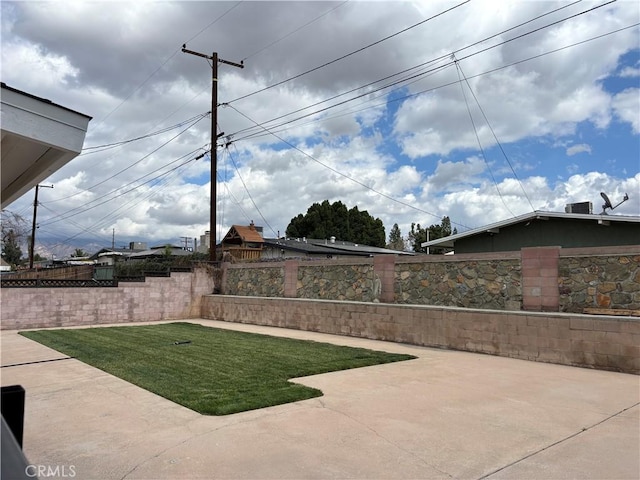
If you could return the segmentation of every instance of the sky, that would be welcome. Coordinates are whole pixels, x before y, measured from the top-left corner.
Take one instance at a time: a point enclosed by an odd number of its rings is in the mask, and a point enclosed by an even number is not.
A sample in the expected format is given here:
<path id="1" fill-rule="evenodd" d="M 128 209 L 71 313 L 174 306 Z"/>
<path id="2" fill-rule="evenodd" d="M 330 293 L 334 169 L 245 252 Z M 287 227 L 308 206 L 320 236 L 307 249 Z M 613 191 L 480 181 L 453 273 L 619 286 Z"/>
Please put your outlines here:
<path id="1" fill-rule="evenodd" d="M 39 193 L 37 246 L 55 248 L 124 246 L 131 241 L 183 244 L 185 238 L 199 238 L 210 226 L 211 60 L 183 52 L 182 48 L 244 65 L 243 69 L 220 62 L 217 67 L 217 239 L 233 225 L 263 225 L 265 238 L 284 234 L 289 221 L 315 203 L 340 201 L 383 220 L 387 236 L 396 222 L 406 237 L 413 223 L 426 227 L 448 216 L 458 232 L 536 211 L 563 212 L 567 203 L 592 202 L 594 214 L 602 211 L 604 191 L 615 207 L 627 193 L 630 199 L 608 213 L 640 216 L 640 7 L 637 1 L 560 2 L 548 1 L 354 1 L 273 1 L 1 2 L 1 80 L 10 86 L 91 116 L 82 154 L 42 183 L 55 186 Z M 7 208 L 32 221 L 33 189 Z"/>

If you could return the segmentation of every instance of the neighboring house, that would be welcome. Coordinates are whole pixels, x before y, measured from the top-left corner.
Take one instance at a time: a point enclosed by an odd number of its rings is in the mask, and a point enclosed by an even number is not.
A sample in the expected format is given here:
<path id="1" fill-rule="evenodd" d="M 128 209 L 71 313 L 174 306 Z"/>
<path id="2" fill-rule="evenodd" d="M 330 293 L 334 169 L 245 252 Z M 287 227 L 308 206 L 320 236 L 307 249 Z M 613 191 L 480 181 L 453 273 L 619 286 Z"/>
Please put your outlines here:
<path id="1" fill-rule="evenodd" d="M 299 238 L 295 239 L 289 238 L 265 239 L 264 247 L 262 255 L 263 259 L 311 258 L 326 259 L 330 259 L 350 257 L 370 257 L 376 255 L 416 255 L 412 252 L 406 252 L 358 244 L 351 242 L 336 240 L 334 236 L 329 239 L 315 239 Z"/>
<path id="2" fill-rule="evenodd" d="M 634 216 L 581 214 L 536 211 L 489 225 L 439 239 L 421 243 L 421 247 L 442 247 L 452 250 L 457 254 L 466 253 L 513 251 L 518 251 L 524 247 L 558 246 L 563 248 L 632 245 L 640 245 L 640 217 Z"/>
<path id="3" fill-rule="evenodd" d="M 221 247 L 223 254 L 228 253 L 236 260 L 253 260 L 261 258 L 264 242 L 262 235 L 262 227 L 256 227 L 252 220 L 249 226 L 233 225 L 222 240 Z"/>
<path id="4" fill-rule="evenodd" d="M 168 245 L 162 245 L 160 246 L 156 246 L 149 249 L 132 253 L 127 258 L 128 261 L 142 260 L 146 259 L 166 257 L 168 252 L 171 257 L 192 255 L 193 252 L 186 250 L 182 246 Z"/>
<path id="5" fill-rule="evenodd" d="M 1 208 L 4 209 L 36 185 L 50 176 L 78 155 L 81 151 L 91 117 L 56 104 L 50 101 L 13 88 L 1 82 L 0 109 L 1 150 L 0 154 L 1 176 Z"/>
<path id="6" fill-rule="evenodd" d="M 131 255 L 145 251 L 147 247 L 146 243 L 140 242 L 130 242 L 129 248 L 103 248 L 89 257 L 92 260 L 98 265 L 114 265 L 117 261 L 125 260 Z"/>

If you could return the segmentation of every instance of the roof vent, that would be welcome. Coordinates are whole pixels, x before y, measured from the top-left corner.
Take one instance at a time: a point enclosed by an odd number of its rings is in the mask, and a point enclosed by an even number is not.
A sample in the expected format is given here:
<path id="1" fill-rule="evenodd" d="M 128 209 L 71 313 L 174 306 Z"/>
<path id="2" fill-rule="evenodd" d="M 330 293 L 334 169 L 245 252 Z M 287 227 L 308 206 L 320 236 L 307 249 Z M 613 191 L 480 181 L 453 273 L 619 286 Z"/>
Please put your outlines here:
<path id="1" fill-rule="evenodd" d="M 331 244 L 335 244 L 336 238 L 335 236 L 331 236 L 330 238 L 330 242 Z"/>
<path id="2" fill-rule="evenodd" d="M 578 203 L 573 203 L 565 205 L 565 212 L 568 213 L 589 214 L 593 214 L 593 207 L 592 202 L 580 202 Z"/>

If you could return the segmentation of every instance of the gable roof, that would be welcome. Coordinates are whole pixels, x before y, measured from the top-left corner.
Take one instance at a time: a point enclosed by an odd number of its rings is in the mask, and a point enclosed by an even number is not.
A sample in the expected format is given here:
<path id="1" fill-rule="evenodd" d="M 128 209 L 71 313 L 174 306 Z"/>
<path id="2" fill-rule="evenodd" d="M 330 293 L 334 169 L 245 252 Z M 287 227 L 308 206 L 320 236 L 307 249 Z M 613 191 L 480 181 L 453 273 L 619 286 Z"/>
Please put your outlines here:
<path id="1" fill-rule="evenodd" d="M 456 241 L 484 234 L 499 234 L 501 229 L 536 220 L 559 219 L 590 222 L 600 225 L 608 225 L 616 223 L 625 224 L 637 224 L 640 228 L 640 217 L 635 216 L 584 214 L 553 212 L 536 211 L 477 228 L 461 233 L 421 243 L 421 247 L 428 247 L 435 246 L 449 248 L 454 248 Z"/>
<path id="2" fill-rule="evenodd" d="M 233 243 L 234 240 L 238 240 L 244 243 L 265 243 L 263 238 L 253 225 L 247 226 L 233 225 L 223 239 L 221 243 Z"/>

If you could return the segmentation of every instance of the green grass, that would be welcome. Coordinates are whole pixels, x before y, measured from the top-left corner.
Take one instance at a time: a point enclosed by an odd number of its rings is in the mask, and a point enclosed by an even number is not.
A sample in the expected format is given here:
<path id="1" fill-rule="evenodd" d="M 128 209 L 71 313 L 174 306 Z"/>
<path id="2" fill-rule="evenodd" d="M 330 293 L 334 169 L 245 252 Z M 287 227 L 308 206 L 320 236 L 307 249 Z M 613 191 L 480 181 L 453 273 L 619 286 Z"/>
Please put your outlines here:
<path id="1" fill-rule="evenodd" d="M 191 409 L 204 415 L 224 415 L 322 396 L 320 390 L 289 382 L 291 378 L 412 359 L 410 355 L 393 354 L 371 350 L 212 328 L 190 323 L 172 323 L 155 325 L 31 331 L 20 334 Z"/>

